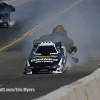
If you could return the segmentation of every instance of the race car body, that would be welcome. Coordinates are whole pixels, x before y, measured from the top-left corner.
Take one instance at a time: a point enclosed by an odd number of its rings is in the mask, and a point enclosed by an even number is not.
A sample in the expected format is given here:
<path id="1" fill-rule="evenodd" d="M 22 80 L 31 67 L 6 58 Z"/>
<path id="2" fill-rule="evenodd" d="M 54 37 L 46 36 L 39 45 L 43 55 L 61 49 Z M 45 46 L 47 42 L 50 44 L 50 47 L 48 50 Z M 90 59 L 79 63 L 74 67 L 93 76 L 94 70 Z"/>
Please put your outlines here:
<path id="1" fill-rule="evenodd" d="M 62 25 L 58 25 L 58 26 L 54 28 L 53 32 L 50 34 L 44 35 L 40 37 L 39 38 L 34 40 L 33 45 L 34 43 L 34 46 L 30 55 L 29 59 L 26 63 L 24 67 L 25 68 L 25 72 L 28 74 L 32 73 L 32 72 L 34 73 L 36 71 L 45 71 L 55 73 L 61 73 L 65 71 L 68 67 L 66 66 L 67 56 L 68 55 L 70 55 L 70 56 L 76 64 L 79 60 L 79 59 L 72 57 L 70 54 L 75 54 L 73 53 L 77 52 L 77 47 L 75 43 L 67 36 L 67 32 L 66 31 Z"/>
<path id="2" fill-rule="evenodd" d="M 9 27 L 10 15 L 11 14 L 3 13 L 5 14 L 0 13 L 0 27 Z"/>
<path id="3" fill-rule="evenodd" d="M 15 8 L 14 7 L 3 2 L 1 2 L 0 5 L 0 27 L 9 27 L 10 23 L 10 12 L 14 12 L 15 10 Z"/>
<path id="4" fill-rule="evenodd" d="M 67 58 L 65 47 L 61 46 L 61 42 L 54 43 L 49 41 L 50 42 L 42 42 L 38 44 L 36 43 L 34 43 L 34 48 L 33 48 L 29 57 L 29 59 L 26 63 L 24 67 L 25 69 L 26 74 L 31 74 L 35 72 L 44 72 L 57 73 L 61 73 L 65 71 L 66 70 L 67 70 L 66 66 L 66 62 Z"/>

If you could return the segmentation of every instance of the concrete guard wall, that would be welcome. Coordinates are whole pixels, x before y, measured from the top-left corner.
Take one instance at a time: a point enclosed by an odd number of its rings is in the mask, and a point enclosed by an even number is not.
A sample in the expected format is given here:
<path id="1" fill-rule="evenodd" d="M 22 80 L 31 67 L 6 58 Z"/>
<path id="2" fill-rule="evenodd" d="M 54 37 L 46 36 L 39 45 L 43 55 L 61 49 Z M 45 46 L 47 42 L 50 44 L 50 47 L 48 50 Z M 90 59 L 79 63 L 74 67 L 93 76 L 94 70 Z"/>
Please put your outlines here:
<path id="1" fill-rule="evenodd" d="M 100 68 L 98 69 L 88 76 L 85 77 L 69 85 L 64 86 L 46 95 L 36 99 L 32 99 L 35 100 L 100 100 Z"/>

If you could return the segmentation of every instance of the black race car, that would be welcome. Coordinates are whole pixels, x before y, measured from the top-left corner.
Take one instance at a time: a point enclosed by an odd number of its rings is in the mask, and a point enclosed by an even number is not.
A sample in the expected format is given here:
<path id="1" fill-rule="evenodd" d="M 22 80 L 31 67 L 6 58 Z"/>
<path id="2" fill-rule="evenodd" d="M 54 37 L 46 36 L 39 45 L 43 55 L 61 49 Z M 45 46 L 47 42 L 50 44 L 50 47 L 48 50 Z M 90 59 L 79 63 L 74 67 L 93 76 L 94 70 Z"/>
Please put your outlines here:
<path id="1" fill-rule="evenodd" d="M 67 56 L 66 50 L 64 46 L 61 45 L 61 42 L 58 42 L 54 43 L 50 41 L 46 42 L 36 43 L 34 41 L 34 46 L 30 54 L 29 59 L 29 61 L 28 59 L 24 67 L 26 75 L 27 74 L 31 74 L 37 72 L 42 72 L 57 73 L 62 73 L 66 70 L 67 70 L 66 64 Z"/>

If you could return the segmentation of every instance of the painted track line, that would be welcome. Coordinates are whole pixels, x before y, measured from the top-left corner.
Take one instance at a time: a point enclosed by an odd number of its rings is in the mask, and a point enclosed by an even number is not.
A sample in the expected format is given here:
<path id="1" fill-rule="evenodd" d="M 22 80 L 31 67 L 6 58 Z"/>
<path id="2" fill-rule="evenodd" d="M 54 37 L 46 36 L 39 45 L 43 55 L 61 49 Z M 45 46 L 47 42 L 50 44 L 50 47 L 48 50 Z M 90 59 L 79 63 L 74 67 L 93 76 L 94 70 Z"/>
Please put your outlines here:
<path id="1" fill-rule="evenodd" d="M 4 1 L 0 1 L 0 4 L 2 2 L 9 3 L 14 1 L 16 0 L 8 0 L 10 1 L 6 0 Z"/>
<path id="2" fill-rule="evenodd" d="M 2 50 L 16 43 L 24 38 L 28 35 L 31 35 L 38 30 L 52 21 L 63 14 L 64 13 L 66 12 L 78 4 L 84 0 L 79 0 L 77 1 L 66 8 L 61 11 L 50 18 L 45 21 L 34 28 L 27 32 L 28 33 L 23 34 L 23 36 L 17 40 L 13 42 L 8 45 L 4 46 L 5 47 L 0 48 L 0 50 Z"/>

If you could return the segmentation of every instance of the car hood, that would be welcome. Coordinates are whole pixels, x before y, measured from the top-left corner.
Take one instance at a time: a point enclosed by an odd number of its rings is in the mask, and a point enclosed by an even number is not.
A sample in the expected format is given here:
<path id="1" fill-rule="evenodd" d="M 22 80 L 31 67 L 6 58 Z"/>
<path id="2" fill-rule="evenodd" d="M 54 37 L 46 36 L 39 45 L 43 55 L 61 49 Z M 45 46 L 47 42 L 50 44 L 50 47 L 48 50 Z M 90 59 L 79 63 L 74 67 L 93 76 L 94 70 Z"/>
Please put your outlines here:
<path id="1" fill-rule="evenodd" d="M 59 62 L 62 56 L 62 52 L 59 52 L 61 53 L 51 55 L 45 56 L 40 55 L 40 56 L 32 54 L 30 55 L 29 60 L 30 66 L 53 66 L 58 65 Z"/>

